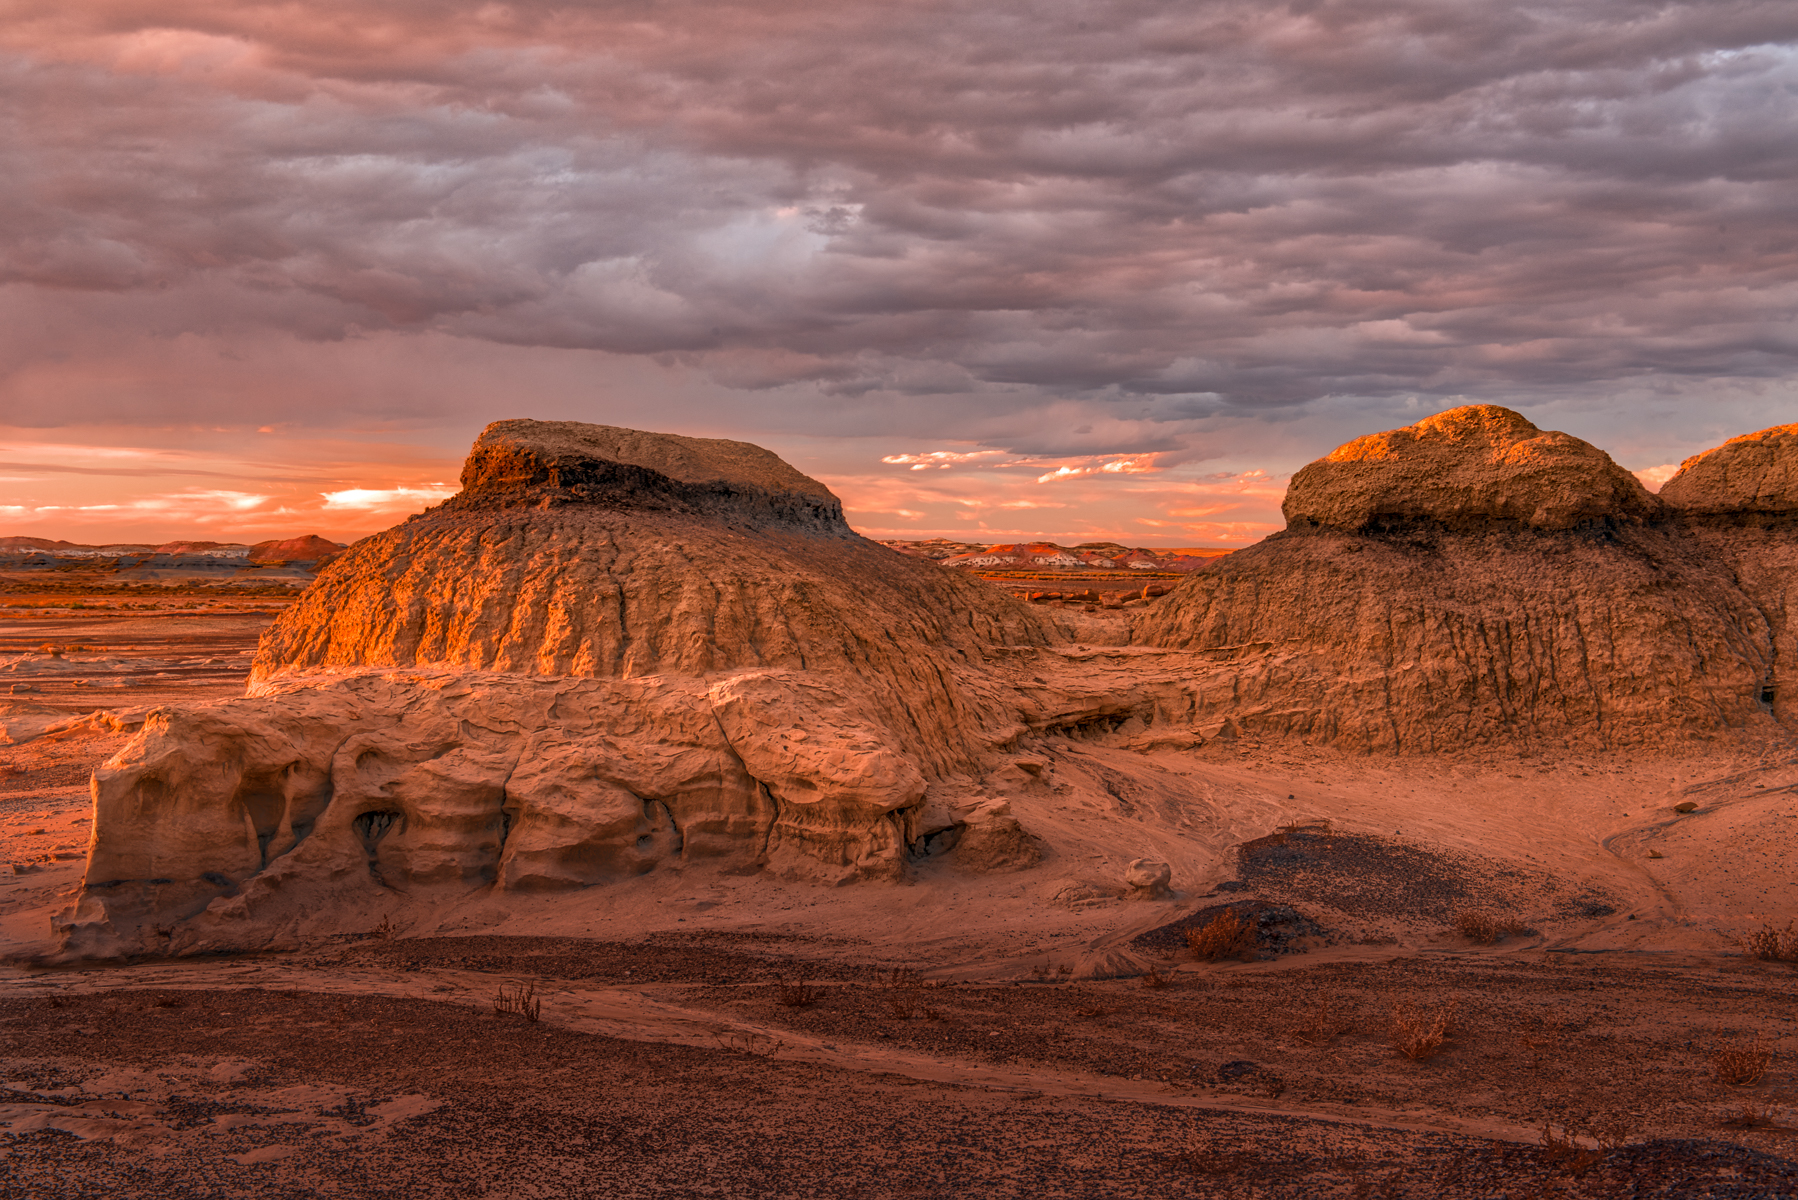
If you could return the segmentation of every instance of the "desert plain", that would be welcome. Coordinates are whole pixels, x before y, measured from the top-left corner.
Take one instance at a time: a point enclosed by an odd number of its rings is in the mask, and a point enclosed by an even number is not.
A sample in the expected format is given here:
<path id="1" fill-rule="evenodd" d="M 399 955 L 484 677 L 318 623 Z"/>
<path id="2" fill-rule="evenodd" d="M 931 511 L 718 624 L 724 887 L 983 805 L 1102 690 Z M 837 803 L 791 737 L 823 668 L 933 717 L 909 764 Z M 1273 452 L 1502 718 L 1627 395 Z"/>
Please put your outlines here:
<path id="1" fill-rule="evenodd" d="M 854 537 L 825 489 L 755 447 L 562 423 L 501 421 L 475 444 L 460 497 L 345 551 L 304 588 L 121 589 L 103 576 L 6 574 L 0 633 L 0 1196 L 509 1197 L 767 1196 L 1772 1197 L 1798 1194 L 1798 936 L 1798 708 L 1784 593 L 1798 491 L 1798 431 L 1786 426 L 1698 457 L 1657 498 L 1592 447 L 1495 408 L 1471 408 L 1353 443 L 1295 477 L 1285 533 L 1140 591 L 979 578 Z"/>

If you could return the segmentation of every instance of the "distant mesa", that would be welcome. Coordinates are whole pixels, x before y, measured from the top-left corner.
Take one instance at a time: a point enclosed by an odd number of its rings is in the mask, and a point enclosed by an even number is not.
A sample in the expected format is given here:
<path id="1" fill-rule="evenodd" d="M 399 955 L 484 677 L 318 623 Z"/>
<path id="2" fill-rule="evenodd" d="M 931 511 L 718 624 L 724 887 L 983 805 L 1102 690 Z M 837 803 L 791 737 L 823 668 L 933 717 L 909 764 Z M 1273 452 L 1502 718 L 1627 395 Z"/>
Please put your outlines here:
<path id="1" fill-rule="evenodd" d="M 218 551 L 237 552 L 241 551 L 247 557 L 251 547 L 240 543 L 226 543 L 211 541 L 173 541 L 154 547 L 154 554 L 175 556 L 199 554 Z"/>
<path id="2" fill-rule="evenodd" d="M 37 550 L 48 550 L 87 548 L 65 541 L 24 536 L 0 536 L 0 553 L 13 554 Z"/>
<path id="3" fill-rule="evenodd" d="M 1661 499 L 1686 515 L 1698 517 L 1782 518 L 1798 512 L 1798 425 L 1782 425 L 1731 439 L 1722 445 L 1687 459 L 1661 489 Z"/>
<path id="4" fill-rule="evenodd" d="M 1357 531 L 1397 523 L 1424 523 L 1451 530 L 1466 531 L 1505 525 L 1544 530 L 1567 530 L 1597 521 L 1639 522 L 1665 516 L 1664 504 L 1599 449 L 1567 434 L 1540 430 L 1521 415 L 1498 406 L 1480 405 L 1451 409 L 1404 428 L 1366 436 L 1346 444 L 1299 471 L 1293 478 L 1282 508 L 1289 526 Z"/>
<path id="5" fill-rule="evenodd" d="M 344 550 L 347 546 L 314 535 L 295 537 L 260 542 L 249 547 L 247 556 L 250 562 L 317 562 L 331 557 Z"/>
<path id="6" fill-rule="evenodd" d="M 1201 568 L 1226 551 L 1158 550 L 1126 547 L 1117 543 L 1086 543 L 1070 548 L 1046 542 L 993 545 L 941 559 L 943 566 L 990 570 L 1052 571 L 1056 572 L 1098 570 L 1188 571 Z"/>

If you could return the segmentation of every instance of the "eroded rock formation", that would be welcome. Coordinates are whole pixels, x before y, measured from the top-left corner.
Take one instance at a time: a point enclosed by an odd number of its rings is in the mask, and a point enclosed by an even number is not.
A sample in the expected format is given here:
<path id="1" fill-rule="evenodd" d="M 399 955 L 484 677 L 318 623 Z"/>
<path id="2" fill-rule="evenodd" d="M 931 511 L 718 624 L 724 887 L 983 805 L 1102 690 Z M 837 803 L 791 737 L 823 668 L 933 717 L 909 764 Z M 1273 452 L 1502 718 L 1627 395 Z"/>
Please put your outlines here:
<path id="1" fill-rule="evenodd" d="M 1059 635 L 1041 617 L 992 588 L 855 536 L 829 491 L 756 446 L 565 423 L 505 421 L 477 440 L 456 498 L 349 549 L 264 637 L 248 698 L 203 710 L 161 713 L 96 778 L 96 831 L 85 895 L 64 931 L 71 950 L 120 952 L 143 946 L 152 915 L 179 948 L 248 944 L 308 912 L 361 909 L 347 895 L 449 889 L 543 890 L 602 883 L 678 862 L 829 883 L 899 876 L 911 856 L 966 839 L 961 861 L 988 869 L 1028 864 L 1037 852 L 1014 818 L 979 788 L 995 749 L 1025 731 L 1007 672 Z"/>
<path id="2" fill-rule="evenodd" d="M 1768 625 L 1771 645 L 1767 668 L 1760 683 L 1760 701 L 1784 721 L 1798 719 L 1798 425 L 1784 425 L 1741 436 L 1686 460 L 1662 489 L 1662 498 L 1677 512 L 1684 533 L 1710 560 L 1726 565 Z"/>
<path id="3" fill-rule="evenodd" d="M 1487 405 L 1442 412 L 1410 428 L 1357 440 L 1296 474 L 1286 504 L 1289 528 L 1181 583 L 1137 628 L 1138 641 L 1202 652 L 1235 665 L 1222 713 L 1243 730 L 1367 750 L 1441 752 L 1520 742 L 1597 748 L 1664 743 L 1763 725 L 1762 684 L 1772 664 L 1769 623 L 1730 567 L 1684 533 L 1670 510 L 1599 450 L 1564 434 L 1541 432 L 1517 414 Z"/>
<path id="4" fill-rule="evenodd" d="M 1741 439 L 1690 461 L 1658 499 L 1593 447 L 1501 409 L 1473 406 L 1352 443 L 1297 474 L 1287 502 L 1289 529 L 1191 576 L 1137 618 L 1030 609 L 989 585 L 856 537 L 829 491 L 756 446 L 564 423 L 501 421 L 477 440 L 456 498 L 348 549 L 264 637 L 249 697 L 202 709 L 159 711 L 95 779 L 95 825 L 85 890 L 61 927 L 69 956 L 262 945 L 283 933 L 357 926 L 358 914 L 409 899 L 588 887 L 679 864 L 823 883 L 900 879 L 927 857 L 964 870 L 1025 870 L 1052 853 L 1021 824 L 1005 797 L 1055 795 L 1023 743 L 1065 738 L 1154 753 L 1283 736 L 1355 751 L 1457 754 L 1471 749 L 1677 747 L 1694 739 L 1784 737 L 1779 681 L 1798 651 L 1786 588 L 1798 574 L 1792 429 Z"/>

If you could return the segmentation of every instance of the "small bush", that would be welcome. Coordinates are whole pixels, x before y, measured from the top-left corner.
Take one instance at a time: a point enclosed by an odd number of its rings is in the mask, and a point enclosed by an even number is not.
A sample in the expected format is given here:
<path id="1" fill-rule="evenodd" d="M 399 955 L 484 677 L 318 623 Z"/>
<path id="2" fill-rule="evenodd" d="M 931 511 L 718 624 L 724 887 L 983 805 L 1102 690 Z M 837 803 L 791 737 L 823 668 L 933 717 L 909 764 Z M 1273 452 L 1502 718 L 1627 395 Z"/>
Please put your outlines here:
<path id="1" fill-rule="evenodd" d="M 1152 966 L 1146 973 L 1139 977 L 1139 985 L 1145 988 L 1154 989 L 1165 988 L 1170 982 L 1169 978 L 1161 974 Z"/>
<path id="2" fill-rule="evenodd" d="M 1431 1009 L 1395 1003 L 1391 1011 L 1390 1037 L 1392 1046 L 1406 1057 L 1416 1061 L 1427 1061 L 1435 1057 L 1452 1036 L 1456 1004 L 1451 1001 Z"/>
<path id="3" fill-rule="evenodd" d="M 1204 926 L 1186 931 L 1188 948 L 1196 959 L 1210 963 L 1235 956 L 1247 961 L 1253 957 L 1258 947 L 1258 937 L 1254 922 L 1233 910 L 1226 910 Z"/>
<path id="4" fill-rule="evenodd" d="M 1490 945 L 1507 936 L 1530 936 L 1536 934 L 1536 930 L 1516 921 L 1506 920 L 1486 910 L 1478 909 L 1457 909 L 1453 915 L 1453 928 L 1457 932 L 1480 945 Z"/>
<path id="5" fill-rule="evenodd" d="M 1762 929 L 1738 940 L 1742 948 L 1749 957 L 1762 961 L 1792 963 L 1798 963 L 1798 930 L 1791 921 L 1782 931 L 1770 925 L 1764 925 Z"/>
<path id="6" fill-rule="evenodd" d="M 540 1021 L 541 1001 L 536 995 L 534 981 L 525 984 L 501 985 L 493 1003 L 493 1010 L 496 1015 L 520 1015 L 532 1022 Z"/>
<path id="7" fill-rule="evenodd" d="M 1764 1077 L 1772 1056 L 1772 1051 L 1758 1035 L 1753 1041 L 1726 1045 L 1718 1048 L 1712 1055 L 1711 1060 L 1717 1082 L 1731 1086 L 1747 1086 L 1758 1082 Z"/>

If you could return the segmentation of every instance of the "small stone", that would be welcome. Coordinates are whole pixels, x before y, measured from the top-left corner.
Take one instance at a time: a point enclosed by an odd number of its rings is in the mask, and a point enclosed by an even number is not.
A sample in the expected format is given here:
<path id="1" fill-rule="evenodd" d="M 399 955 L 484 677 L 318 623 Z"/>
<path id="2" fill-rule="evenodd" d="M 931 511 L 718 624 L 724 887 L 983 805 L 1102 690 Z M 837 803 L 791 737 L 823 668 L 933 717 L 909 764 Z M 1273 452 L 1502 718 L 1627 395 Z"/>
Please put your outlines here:
<path id="1" fill-rule="evenodd" d="M 1664 857 L 1661 852 L 1655 849 L 1650 849 L 1648 852 L 1647 857 L 1651 859 L 1661 859 Z"/>
<path id="2" fill-rule="evenodd" d="M 1125 883 L 1129 890 L 1127 899 L 1164 899 L 1171 896 L 1171 868 L 1169 864 L 1157 860 L 1137 859 L 1130 863 L 1125 874 Z"/>
<path id="3" fill-rule="evenodd" d="M 1674 806 L 1674 811 L 1681 814 L 1690 813 L 1696 811 L 1699 806 L 1696 802 L 1689 801 L 1685 801 Z"/>

